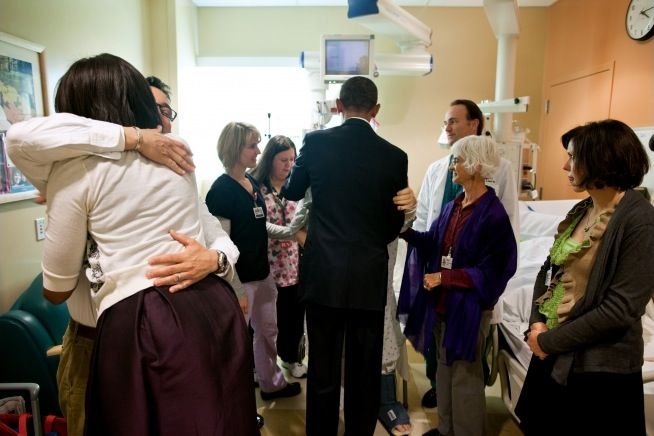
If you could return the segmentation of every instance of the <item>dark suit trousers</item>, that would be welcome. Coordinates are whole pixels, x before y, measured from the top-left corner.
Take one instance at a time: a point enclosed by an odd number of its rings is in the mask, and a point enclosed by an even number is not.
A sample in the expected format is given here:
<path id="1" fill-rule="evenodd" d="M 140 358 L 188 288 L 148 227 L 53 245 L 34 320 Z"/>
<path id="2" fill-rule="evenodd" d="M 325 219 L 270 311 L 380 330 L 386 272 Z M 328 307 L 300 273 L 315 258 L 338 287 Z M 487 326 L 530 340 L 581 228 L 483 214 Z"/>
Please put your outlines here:
<path id="1" fill-rule="evenodd" d="M 362 436 L 373 435 L 379 410 L 381 361 L 382 357 L 384 311 L 330 308 L 322 305 L 308 303 L 306 311 L 309 346 L 309 363 L 308 367 L 306 431 L 308 436 L 336 436 L 338 429 L 342 355 L 344 350 L 344 402 L 345 436 Z"/>

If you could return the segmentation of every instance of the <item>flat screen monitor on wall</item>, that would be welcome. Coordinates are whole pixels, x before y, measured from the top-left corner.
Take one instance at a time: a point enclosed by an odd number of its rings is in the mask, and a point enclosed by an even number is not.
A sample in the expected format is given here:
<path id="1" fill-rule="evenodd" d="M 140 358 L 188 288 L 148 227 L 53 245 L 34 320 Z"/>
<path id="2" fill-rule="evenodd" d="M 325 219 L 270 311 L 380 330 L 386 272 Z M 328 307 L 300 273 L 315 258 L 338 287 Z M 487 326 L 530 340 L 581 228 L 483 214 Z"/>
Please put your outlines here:
<path id="1" fill-rule="evenodd" d="M 374 69 L 373 48 L 374 50 L 374 35 L 323 35 L 321 38 L 321 73 L 324 81 L 331 82 L 342 82 L 353 76 L 360 76 L 373 77 Z"/>

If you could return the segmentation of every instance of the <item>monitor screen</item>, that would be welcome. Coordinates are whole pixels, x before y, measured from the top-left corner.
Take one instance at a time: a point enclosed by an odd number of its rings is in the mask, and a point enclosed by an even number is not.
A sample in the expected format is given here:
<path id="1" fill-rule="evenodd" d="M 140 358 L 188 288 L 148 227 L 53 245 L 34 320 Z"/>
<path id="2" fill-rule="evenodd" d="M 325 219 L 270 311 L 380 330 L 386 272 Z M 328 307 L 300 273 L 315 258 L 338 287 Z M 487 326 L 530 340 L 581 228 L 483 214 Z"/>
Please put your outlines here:
<path id="1" fill-rule="evenodd" d="M 322 37 L 322 63 L 321 68 L 324 79 L 328 81 L 344 81 L 353 76 L 372 76 L 372 50 L 373 36 L 369 35 L 327 35 Z"/>

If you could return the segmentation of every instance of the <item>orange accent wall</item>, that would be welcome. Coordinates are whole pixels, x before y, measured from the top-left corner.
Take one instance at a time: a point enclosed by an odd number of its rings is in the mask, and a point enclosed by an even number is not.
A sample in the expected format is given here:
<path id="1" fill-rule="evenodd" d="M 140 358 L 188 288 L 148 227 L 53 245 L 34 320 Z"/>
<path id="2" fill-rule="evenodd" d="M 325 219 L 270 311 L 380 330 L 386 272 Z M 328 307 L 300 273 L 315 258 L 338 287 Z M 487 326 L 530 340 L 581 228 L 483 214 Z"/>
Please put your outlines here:
<path id="1" fill-rule="evenodd" d="M 615 62 L 614 79 L 611 92 L 610 117 L 621 120 L 633 127 L 650 126 L 654 125 L 654 38 L 641 42 L 630 39 L 625 30 L 625 16 L 630 0 L 560 0 L 550 7 L 550 19 L 547 39 L 543 88 L 545 99 L 549 85 L 572 76 L 581 71 L 592 70 L 598 66 Z M 541 142 L 544 134 L 541 130 Z"/>

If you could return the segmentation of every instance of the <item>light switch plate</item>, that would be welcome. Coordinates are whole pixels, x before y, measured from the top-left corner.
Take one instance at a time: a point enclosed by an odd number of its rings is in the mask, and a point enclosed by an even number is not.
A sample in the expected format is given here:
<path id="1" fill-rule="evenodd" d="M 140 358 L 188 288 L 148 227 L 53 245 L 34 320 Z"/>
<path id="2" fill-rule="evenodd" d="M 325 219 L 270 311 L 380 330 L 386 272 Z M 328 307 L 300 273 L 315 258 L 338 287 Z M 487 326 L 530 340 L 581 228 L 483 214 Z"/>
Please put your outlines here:
<path id="1" fill-rule="evenodd" d="M 40 218 L 35 219 L 35 224 L 36 240 L 39 241 L 45 239 L 45 218 L 42 217 Z"/>

